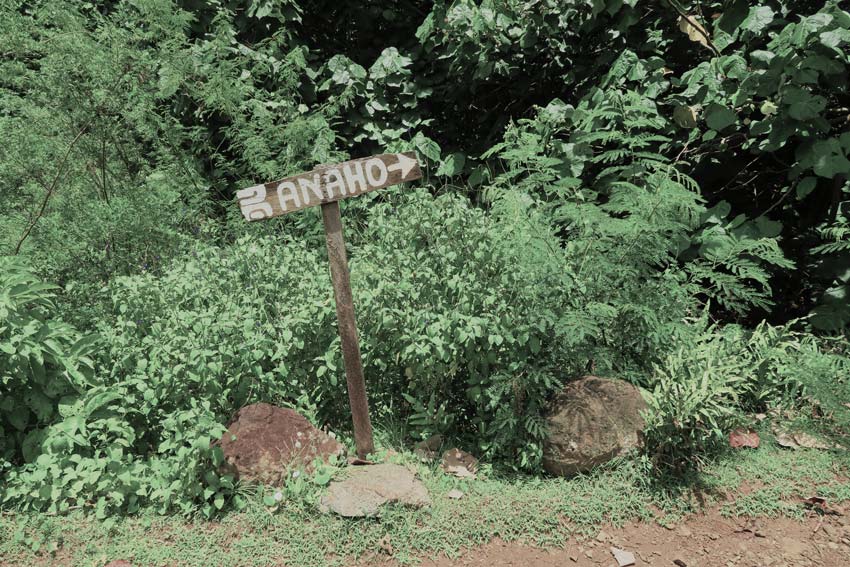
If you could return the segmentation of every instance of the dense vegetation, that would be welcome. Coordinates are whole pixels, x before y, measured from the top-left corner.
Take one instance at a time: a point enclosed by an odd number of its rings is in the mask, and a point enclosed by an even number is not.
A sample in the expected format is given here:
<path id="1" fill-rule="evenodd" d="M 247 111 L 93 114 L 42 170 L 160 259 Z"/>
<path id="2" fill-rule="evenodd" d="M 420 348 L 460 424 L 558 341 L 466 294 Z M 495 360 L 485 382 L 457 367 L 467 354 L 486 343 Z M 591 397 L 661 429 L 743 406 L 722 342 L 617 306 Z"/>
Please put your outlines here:
<path id="1" fill-rule="evenodd" d="M 815 403 L 848 432 L 850 276 L 850 15 L 839 1 L 782 0 L 667 1 L 601 0 L 311 1 L 279 0 L 0 0 L 0 254 L 0 505 L 54 511 L 92 505 L 99 515 L 144 507 L 211 514 L 228 506 L 238 492 L 229 477 L 218 475 L 221 453 L 214 443 L 234 410 L 257 399 L 290 405 L 342 431 L 349 422 L 320 218 L 316 209 L 248 226 L 233 202 L 235 190 L 336 160 L 387 151 L 416 150 L 427 167 L 423 184 L 375 192 L 343 204 L 364 361 L 375 423 L 402 425 L 411 441 L 436 432 L 460 438 L 480 456 L 503 467 L 535 471 L 540 464 L 545 404 L 564 382 L 590 371 L 629 380 L 645 389 L 651 402 L 644 462 L 648 469 L 678 471 L 707 457 L 744 412 Z"/>

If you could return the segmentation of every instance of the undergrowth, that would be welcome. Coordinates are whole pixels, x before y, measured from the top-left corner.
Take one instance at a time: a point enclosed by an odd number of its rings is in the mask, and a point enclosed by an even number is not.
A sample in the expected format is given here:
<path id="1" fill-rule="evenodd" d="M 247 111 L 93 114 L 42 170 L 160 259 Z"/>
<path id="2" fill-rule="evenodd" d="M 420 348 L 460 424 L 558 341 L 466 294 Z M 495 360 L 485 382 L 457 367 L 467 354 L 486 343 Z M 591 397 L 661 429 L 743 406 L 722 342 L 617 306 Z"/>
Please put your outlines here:
<path id="1" fill-rule="evenodd" d="M 313 503 L 323 487 L 306 483 L 308 493 L 291 493 L 271 506 L 257 493 L 246 494 L 246 510 L 228 513 L 214 523 L 145 514 L 129 518 L 113 518 L 104 523 L 78 513 L 63 518 L 31 514 L 0 516 L 0 527 L 11 535 L 0 543 L 0 556 L 23 564 L 46 565 L 55 560 L 65 560 L 81 566 L 99 565 L 103 558 L 125 558 L 141 566 L 178 561 L 185 566 L 264 565 L 281 562 L 294 567 L 348 565 L 355 559 L 390 553 L 401 564 L 415 564 L 420 558 L 437 555 L 457 557 L 464 548 L 485 543 L 494 537 L 544 547 L 561 547 L 572 538 L 594 538 L 607 523 L 617 526 L 636 519 L 670 525 L 707 506 L 720 505 L 724 514 L 751 517 L 783 515 L 797 519 L 806 513 L 801 499 L 820 493 L 836 506 L 850 500 L 847 478 L 849 462 L 838 453 L 812 450 L 786 451 L 766 441 L 760 449 L 714 459 L 686 490 L 674 483 L 648 482 L 640 462 L 629 460 L 570 480 L 484 472 L 477 480 L 461 480 L 424 465 L 408 452 L 391 458 L 416 468 L 432 497 L 433 505 L 422 511 L 389 506 L 379 519 L 350 520 L 318 513 Z M 452 500 L 445 495 L 454 488 L 464 492 L 462 500 Z M 739 492 L 742 486 L 759 483 L 760 489 L 745 494 Z"/>
<path id="2" fill-rule="evenodd" d="M 256 400 L 291 406 L 347 439 L 349 419 L 319 212 L 315 209 L 260 223 L 244 223 L 232 198 L 238 189 L 348 158 L 404 150 L 418 151 L 424 181 L 347 200 L 343 207 L 363 357 L 375 420 L 400 422 L 403 447 L 436 433 L 451 437 L 499 470 L 540 475 L 547 405 L 564 384 L 587 373 L 626 380 L 644 389 L 649 405 L 642 471 L 651 479 L 699 474 L 723 451 L 726 434 L 753 413 L 793 411 L 822 417 L 838 443 L 849 435 L 848 385 L 850 133 L 847 124 L 850 15 L 840 1 L 676 1 L 676 10 L 644 10 L 644 4 L 617 0 L 478 0 L 345 3 L 333 1 L 0 0 L 0 387 L 0 509 L 53 514 L 87 511 L 99 518 L 154 512 L 216 518 L 247 504 L 242 488 L 220 469 L 222 455 L 215 443 L 236 410 Z M 541 504 L 522 491 L 522 512 Z"/>

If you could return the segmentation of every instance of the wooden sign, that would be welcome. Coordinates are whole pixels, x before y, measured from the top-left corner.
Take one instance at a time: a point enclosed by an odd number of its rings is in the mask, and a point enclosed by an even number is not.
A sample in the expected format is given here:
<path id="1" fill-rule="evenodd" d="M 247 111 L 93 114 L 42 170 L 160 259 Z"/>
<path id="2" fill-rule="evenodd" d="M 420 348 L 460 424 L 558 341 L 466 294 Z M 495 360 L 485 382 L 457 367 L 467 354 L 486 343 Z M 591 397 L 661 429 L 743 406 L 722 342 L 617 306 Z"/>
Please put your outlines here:
<path id="1" fill-rule="evenodd" d="M 395 154 L 384 154 L 328 166 L 322 166 L 310 172 L 240 190 L 237 194 L 243 216 L 249 221 L 261 220 L 286 214 L 305 208 L 324 204 L 404 182 L 422 178 L 415 152 Z"/>
<path id="2" fill-rule="evenodd" d="M 357 330 L 339 206 L 339 200 L 396 184 L 421 178 L 421 173 L 415 152 L 394 154 L 385 154 L 317 168 L 313 171 L 238 191 L 237 196 L 243 216 L 249 221 L 268 219 L 309 207 L 321 205 L 325 230 L 347 386 L 353 422 L 356 448 L 359 457 L 364 458 L 374 450 L 374 445 Z"/>

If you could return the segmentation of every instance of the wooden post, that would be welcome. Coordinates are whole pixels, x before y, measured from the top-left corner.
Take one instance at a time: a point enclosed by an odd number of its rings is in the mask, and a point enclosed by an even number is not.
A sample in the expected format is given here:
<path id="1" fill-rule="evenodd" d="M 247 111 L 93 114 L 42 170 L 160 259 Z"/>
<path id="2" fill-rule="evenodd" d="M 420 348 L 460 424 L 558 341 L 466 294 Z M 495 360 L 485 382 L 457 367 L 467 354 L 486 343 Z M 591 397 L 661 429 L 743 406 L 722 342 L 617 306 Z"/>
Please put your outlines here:
<path id="1" fill-rule="evenodd" d="M 325 230 L 347 386 L 352 415 L 357 455 L 362 459 L 374 450 L 374 445 L 353 304 L 348 265 L 338 201 L 386 187 L 422 178 L 415 151 L 371 156 L 333 165 L 323 165 L 309 172 L 246 188 L 236 192 L 241 211 L 246 221 L 260 221 L 297 211 L 309 207 L 321 205 Z"/>
<path id="2" fill-rule="evenodd" d="M 368 454 L 374 451 L 374 445 L 357 331 L 346 250 L 342 229 L 340 210 L 338 200 L 321 205 L 335 301 L 348 393 L 352 414 L 356 451 L 359 458 L 365 459 Z"/>

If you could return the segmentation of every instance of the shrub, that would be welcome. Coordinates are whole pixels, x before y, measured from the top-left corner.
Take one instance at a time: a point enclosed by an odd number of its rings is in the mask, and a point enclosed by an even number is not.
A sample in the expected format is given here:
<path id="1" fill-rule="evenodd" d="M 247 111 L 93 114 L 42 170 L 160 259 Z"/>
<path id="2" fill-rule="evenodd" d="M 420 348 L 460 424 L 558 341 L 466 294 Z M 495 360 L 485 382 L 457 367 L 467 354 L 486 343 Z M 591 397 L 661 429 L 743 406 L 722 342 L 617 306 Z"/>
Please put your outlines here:
<path id="1" fill-rule="evenodd" d="M 539 418 L 546 400 L 563 378 L 560 365 L 567 339 L 561 313 L 573 286 L 563 268 L 563 256 L 544 217 L 535 212 L 531 199 L 515 201 L 515 209 L 487 212 L 471 207 L 466 199 L 455 195 L 431 196 L 418 191 L 373 206 L 369 224 L 351 267 L 364 339 L 363 352 L 379 408 L 411 419 L 414 432 L 424 435 L 451 428 L 455 434 L 470 434 L 482 455 L 489 458 L 502 457 L 518 467 L 534 467 L 540 459 L 543 431 Z"/>
<path id="2" fill-rule="evenodd" d="M 55 307 L 52 301 L 55 286 L 40 282 L 19 258 L 0 257 L 0 472 L 11 464 L 31 463 L 38 454 L 38 449 L 45 427 L 57 419 L 60 404 L 75 399 L 89 384 L 92 379 L 93 363 L 89 356 L 92 352 L 93 337 L 84 337 L 69 325 L 54 319 Z"/>
<path id="3" fill-rule="evenodd" d="M 454 432 L 477 432 L 484 454 L 513 456 L 521 466 L 532 466 L 539 457 L 539 415 L 546 397 L 557 385 L 555 361 L 564 354 L 556 344 L 563 338 L 555 311 L 569 287 L 557 265 L 542 261 L 559 251 L 544 226 L 538 235 L 504 223 L 456 196 L 431 197 L 420 190 L 404 197 L 387 191 L 388 202 L 373 206 L 365 233 L 350 225 L 350 239 L 356 243 L 350 263 L 366 374 L 375 417 L 409 417 L 430 404 L 435 412 L 419 411 L 416 432 L 429 433 L 453 426 Z M 323 247 L 314 241 L 244 237 L 226 249 L 199 247 L 192 258 L 177 263 L 161 277 L 148 275 L 120 278 L 111 286 L 115 320 L 100 329 L 108 347 L 103 356 L 104 378 L 136 410 L 126 415 L 141 442 L 150 447 L 162 434 L 160 423 L 195 400 L 209 403 L 209 414 L 223 423 L 238 407 L 255 400 L 294 404 L 336 427 L 348 427 L 349 420 L 332 294 Z M 526 447 L 527 455 L 515 454 L 517 447 Z"/>
<path id="4" fill-rule="evenodd" d="M 741 358 L 730 354 L 730 350 L 723 337 L 710 330 L 694 338 L 694 342 L 680 346 L 666 356 L 662 363 L 656 365 L 647 399 L 649 408 L 646 413 L 645 449 L 655 469 L 680 471 L 699 467 L 707 457 L 713 453 L 723 441 L 726 434 L 739 417 L 739 394 L 746 384 L 748 367 Z"/>
<path id="5" fill-rule="evenodd" d="M 541 418 L 548 400 L 564 381 L 595 365 L 603 372 L 638 377 L 665 353 L 691 303 L 683 273 L 674 266 L 659 272 L 641 247 L 612 228 L 607 246 L 599 243 L 606 217 L 597 213 L 595 222 L 574 224 L 569 245 L 560 247 L 546 210 L 525 193 L 501 189 L 491 191 L 492 207 L 486 212 L 458 195 L 431 196 L 427 192 L 391 190 L 346 206 L 353 286 L 366 375 L 375 419 L 407 421 L 414 437 L 439 432 L 465 436 L 482 457 L 533 470 L 539 463 L 544 432 Z M 348 428 L 349 419 L 332 296 L 321 240 L 303 231 L 309 223 L 319 226 L 316 211 L 305 213 L 296 237 L 244 237 L 228 248 L 202 247 L 161 276 L 149 274 L 118 279 L 111 287 L 115 320 L 100 327 L 109 349 L 104 352 L 105 379 L 138 409 L 128 416 L 144 447 L 155 446 L 164 431 L 158 425 L 196 400 L 209 403 L 209 420 L 223 422 L 244 403 L 259 400 L 296 405 L 336 428 Z M 649 243 L 652 230 L 667 231 L 652 225 L 639 229 Z M 593 245 L 596 261 L 589 265 L 587 251 Z"/>
<path id="6" fill-rule="evenodd" d="M 646 414 L 646 452 L 656 469 L 679 471 L 688 468 L 698 468 L 725 444 L 725 436 L 743 417 L 745 412 L 765 411 L 774 407 L 795 408 L 815 404 L 831 416 L 835 423 L 846 428 L 850 421 L 850 415 L 843 403 L 846 398 L 850 361 L 846 354 L 847 344 L 840 340 L 822 341 L 807 333 L 793 330 L 795 323 L 779 327 L 761 323 L 752 330 L 734 325 L 707 327 L 704 319 L 694 324 L 677 342 L 674 349 L 654 370 L 648 394 L 649 409 Z"/>
<path id="7" fill-rule="evenodd" d="M 217 422 L 206 402 L 191 403 L 186 409 L 174 412 L 150 431 L 134 430 L 133 409 L 122 403 L 134 393 L 124 385 L 115 385 L 108 388 L 96 388 L 85 394 L 74 404 L 60 408 L 62 419 L 44 430 L 37 457 L 30 463 L 9 471 L 0 496 L 0 501 L 27 510 L 64 512 L 77 508 L 92 508 L 99 519 L 119 511 L 136 512 L 144 504 L 162 513 L 173 511 L 189 514 L 199 511 L 209 518 L 234 499 L 233 477 L 218 474 L 217 470 L 223 461 L 221 449 L 211 444 L 224 433 L 224 427 Z M 153 437 L 157 434 L 153 443 L 144 441 Z"/>
<path id="8" fill-rule="evenodd" d="M 139 373 L 110 371 L 109 363 L 96 378 L 92 377 L 94 336 L 82 338 L 70 326 L 47 319 L 52 306 L 48 286 L 40 283 L 17 262 L 4 260 L 1 282 L 3 324 L 0 334 L 3 417 L 4 467 L 19 465 L 7 472 L 0 501 L 38 510 L 61 511 L 74 507 L 94 506 L 99 517 L 119 508 L 134 511 L 145 502 L 162 510 L 177 509 L 190 513 L 199 504 L 208 515 L 223 507 L 233 488 L 232 481 L 213 472 L 221 461 L 221 451 L 210 443 L 225 431 L 208 400 L 194 398 L 184 383 L 164 382 L 143 373 L 147 359 L 131 369 Z M 132 322 L 122 320 L 117 328 L 109 330 L 100 346 L 101 363 L 123 353 L 115 345 L 115 335 Z M 188 392 L 186 396 L 175 395 L 180 391 Z"/>

